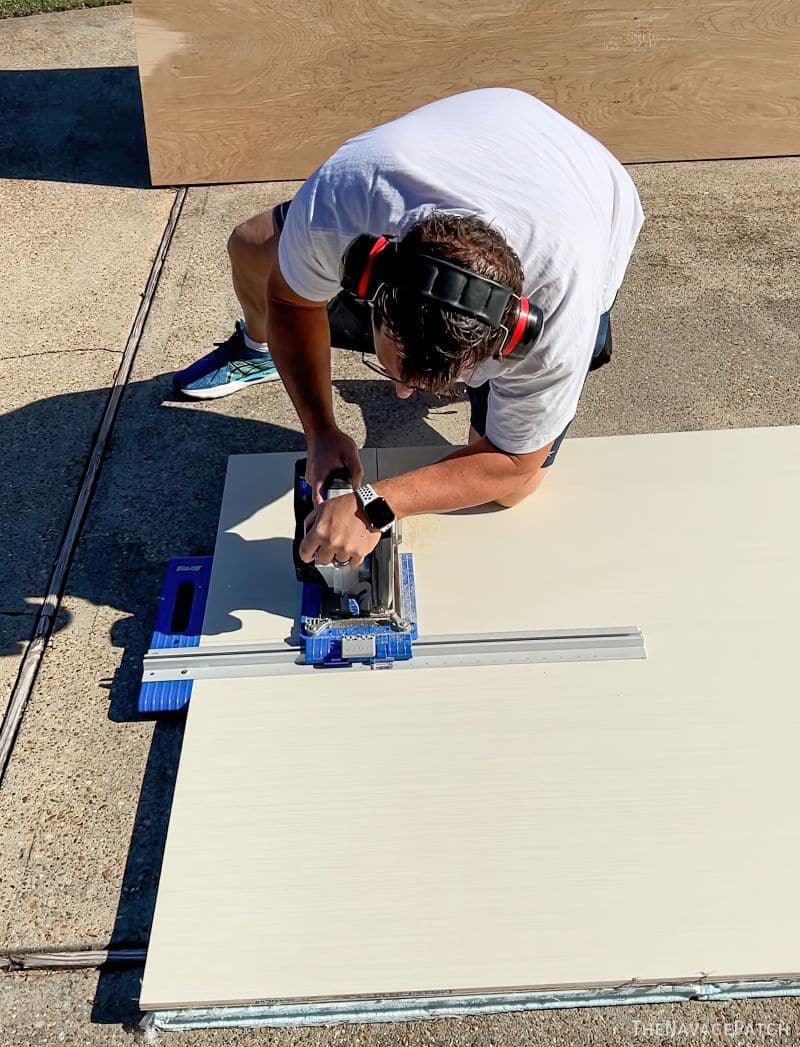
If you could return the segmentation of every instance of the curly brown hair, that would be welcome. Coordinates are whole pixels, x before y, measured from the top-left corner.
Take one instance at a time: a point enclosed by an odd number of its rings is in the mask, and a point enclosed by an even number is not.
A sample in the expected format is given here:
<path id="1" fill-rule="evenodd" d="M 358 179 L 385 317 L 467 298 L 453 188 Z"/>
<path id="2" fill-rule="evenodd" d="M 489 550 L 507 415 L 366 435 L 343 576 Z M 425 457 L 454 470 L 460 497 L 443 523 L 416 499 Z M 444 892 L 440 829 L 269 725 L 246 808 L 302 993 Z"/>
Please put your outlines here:
<path id="1" fill-rule="evenodd" d="M 459 377 L 493 355 L 502 342 L 504 331 L 445 306 L 424 299 L 412 291 L 386 285 L 375 303 L 374 320 L 399 347 L 401 381 L 439 393 L 450 389 Z M 450 262 L 508 287 L 518 296 L 522 292 L 523 272 L 519 258 L 500 233 L 478 217 L 462 216 L 434 211 L 413 226 L 398 244 L 397 262 L 401 266 L 405 256 L 423 252 L 434 258 Z M 503 321 L 507 328 L 516 307 L 512 298 Z"/>

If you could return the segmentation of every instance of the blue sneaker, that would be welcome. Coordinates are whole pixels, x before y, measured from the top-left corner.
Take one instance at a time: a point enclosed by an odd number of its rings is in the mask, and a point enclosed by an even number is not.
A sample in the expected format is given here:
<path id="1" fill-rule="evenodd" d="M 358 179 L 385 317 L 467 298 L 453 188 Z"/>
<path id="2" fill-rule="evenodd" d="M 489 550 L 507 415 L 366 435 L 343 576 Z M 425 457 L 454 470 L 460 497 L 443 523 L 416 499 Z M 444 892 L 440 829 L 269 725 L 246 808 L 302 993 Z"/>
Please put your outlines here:
<path id="1" fill-rule="evenodd" d="M 175 373 L 173 377 L 173 388 L 190 398 L 209 399 L 223 397 L 251 385 L 275 380 L 280 377 L 270 354 L 249 349 L 244 342 L 244 329 L 241 321 L 236 321 L 234 334 L 224 342 L 217 345 L 213 351 L 183 370 Z"/>

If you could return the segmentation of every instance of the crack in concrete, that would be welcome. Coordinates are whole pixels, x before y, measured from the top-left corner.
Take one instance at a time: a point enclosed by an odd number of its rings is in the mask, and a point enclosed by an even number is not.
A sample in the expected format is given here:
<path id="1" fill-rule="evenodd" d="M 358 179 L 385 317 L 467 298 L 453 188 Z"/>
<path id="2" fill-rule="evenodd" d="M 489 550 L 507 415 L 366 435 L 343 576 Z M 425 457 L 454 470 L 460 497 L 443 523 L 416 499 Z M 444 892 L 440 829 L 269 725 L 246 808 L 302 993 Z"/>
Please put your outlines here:
<path id="1" fill-rule="evenodd" d="M 33 850 L 36 842 L 36 833 L 34 833 L 33 838 L 28 849 L 22 876 L 22 880 L 26 877 L 30 864 Z"/>
<path id="2" fill-rule="evenodd" d="M 5 774 L 23 717 L 48 645 L 52 637 L 75 553 L 103 466 L 119 410 L 174 234 L 176 230 L 186 196 L 186 187 L 177 189 L 146 284 L 123 350 L 104 348 L 66 350 L 75 353 L 108 352 L 120 357 L 100 419 L 99 426 L 93 438 L 71 514 L 57 553 L 44 602 L 36 614 L 32 636 L 22 657 L 17 677 L 0 726 L 0 786 Z M 17 356 L 42 356 L 43 352 Z"/>
<path id="3" fill-rule="evenodd" d="M 88 349 L 72 349 L 49 351 L 41 351 L 0 357 L 0 364 L 6 360 L 11 360 L 42 356 L 55 356 L 63 354 L 106 352 L 115 355 L 121 355 L 124 350 L 102 347 Z"/>
<path id="4" fill-rule="evenodd" d="M 29 617 L 33 617 L 39 612 L 34 610 L 26 611 L 0 610 L 0 616 L 17 617 L 25 616 Z"/>

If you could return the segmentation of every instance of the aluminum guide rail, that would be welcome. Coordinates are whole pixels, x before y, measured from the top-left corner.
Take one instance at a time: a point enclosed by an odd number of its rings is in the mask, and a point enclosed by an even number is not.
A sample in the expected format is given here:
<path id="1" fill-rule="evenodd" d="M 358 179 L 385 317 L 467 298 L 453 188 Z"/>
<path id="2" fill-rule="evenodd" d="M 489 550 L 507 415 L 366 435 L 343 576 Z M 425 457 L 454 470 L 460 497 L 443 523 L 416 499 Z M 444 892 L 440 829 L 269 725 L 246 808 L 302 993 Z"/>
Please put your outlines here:
<path id="1" fill-rule="evenodd" d="M 443 667 L 634 659 L 644 659 L 646 655 L 643 635 L 637 627 L 625 627 L 476 634 L 446 635 L 422 637 L 414 643 L 414 657 L 410 660 L 369 665 L 356 663 L 345 668 L 390 668 L 401 670 Z M 300 648 L 282 644 L 242 644 L 176 649 L 150 649 L 144 658 L 142 679 L 144 683 L 174 680 L 227 679 L 242 677 L 273 676 L 335 670 L 305 664 Z"/>

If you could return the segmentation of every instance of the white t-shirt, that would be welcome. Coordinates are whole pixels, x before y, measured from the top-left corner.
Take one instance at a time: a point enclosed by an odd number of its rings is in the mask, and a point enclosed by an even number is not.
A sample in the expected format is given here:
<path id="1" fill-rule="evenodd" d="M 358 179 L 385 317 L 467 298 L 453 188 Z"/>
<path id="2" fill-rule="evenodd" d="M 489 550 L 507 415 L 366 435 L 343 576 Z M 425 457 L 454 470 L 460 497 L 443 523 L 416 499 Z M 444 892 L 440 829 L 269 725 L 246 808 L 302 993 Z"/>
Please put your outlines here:
<path id="1" fill-rule="evenodd" d="M 300 296 L 315 301 L 329 300 L 339 292 L 339 262 L 348 244 L 360 233 L 401 235 L 431 210 L 476 215 L 498 229 L 521 259 L 525 275 L 523 292 L 544 311 L 544 331 L 533 351 L 521 362 L 487 360 L 468 381 L 474 387 L 490 379 L 486 437 L 508 453 L 527 453 L 548 445 L 574 417 L 596 339 L 600 315 L 610 307 L 622 280 L 644 217 L 637 192 L 626 170 L 601 143 L 533 96 L 513 89 L 495 88 L 472 91 L 437 101 L 349 140 L 306 181 L 290 205 L 279 244 L 279 268 L 290 287 Z"/>

